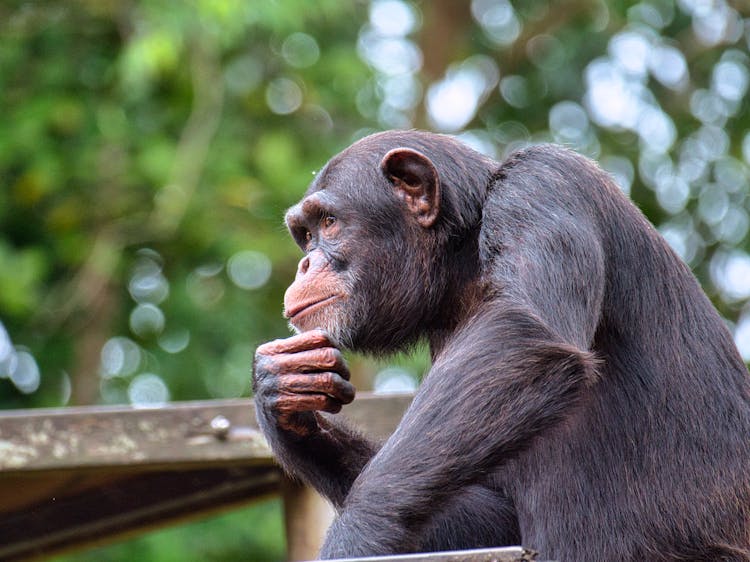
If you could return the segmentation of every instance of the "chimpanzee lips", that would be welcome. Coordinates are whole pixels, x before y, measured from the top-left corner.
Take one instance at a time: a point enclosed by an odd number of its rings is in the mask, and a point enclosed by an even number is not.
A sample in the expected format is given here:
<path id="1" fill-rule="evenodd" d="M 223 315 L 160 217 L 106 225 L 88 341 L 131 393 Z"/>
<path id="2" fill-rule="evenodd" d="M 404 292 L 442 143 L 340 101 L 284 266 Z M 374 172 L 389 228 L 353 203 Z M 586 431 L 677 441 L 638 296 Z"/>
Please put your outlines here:
<path id="1" fill-rule="evenodd" d="M 312 300 L 301 303 L 285 311 L 284 314 L 286 318 L 291 319 L 298 317 L 326 304 L 340 296 L 335 294 L 324 298 L 316 300 Z"/>

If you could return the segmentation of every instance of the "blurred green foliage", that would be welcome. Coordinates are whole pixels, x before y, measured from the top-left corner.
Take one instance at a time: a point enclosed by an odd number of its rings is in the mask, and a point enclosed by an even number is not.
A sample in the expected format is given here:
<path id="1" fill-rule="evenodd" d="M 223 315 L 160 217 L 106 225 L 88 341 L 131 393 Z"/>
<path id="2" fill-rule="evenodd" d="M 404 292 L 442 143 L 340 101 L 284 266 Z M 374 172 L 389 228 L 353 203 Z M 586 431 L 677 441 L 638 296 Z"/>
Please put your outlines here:
<path id="1" fill-rule="evenodd" d="M 601 161 L 694 270 L 730 326 L 746 361 L 750 359 L 750 212 L 749 15 L 738 2 L 690 0 L 456 1 L 409 2 L 398 0 L 246 2 L 235 0 L 47 1 L 5 1 L 0 8 L 0 408 L 102 403 L 158 404 L 167 400 L 248 396 L 251 353 L 257 343 L 289 333 L 280 315 L 282 294 L 300 256 L 283 228 L 282 216 L 329 157 L 369 131 L 414 126 L 452 133 L 499 159 L 528 142 L 552 141 L 566 144 Z M 279 541 L 242 558 L 232 548 L 257 548 L 238 521 L 263 521 L 267 512 L 213 521 L 206 537 L 234 528 L 237 540 L 208 541 L 202 560 L 279 558 Z M 398 358 L 401 370 L 360 357 L 351 357 L 359 387 L 405 385 L 428 367 L 424 349 L 413 359 Z M 97 551 L 96 559 L 183 559 L 178 543 L 191 535 L 169 531 L 118 551 Z"/>
<path id="2" fill-rule="evenodd" d="M 55 558 L 55 562 L 127 562 L 142 561 L 175 562 L 198 561 L 227 562 L 277 562 L 284 559 L 285 553 L 283 543 L 282 508 L 280 500 L 266 500 L 251 508 L 246 508 L 183 527 L 161 530 L 121 545 L 94 548 L 87 551 Z"/>

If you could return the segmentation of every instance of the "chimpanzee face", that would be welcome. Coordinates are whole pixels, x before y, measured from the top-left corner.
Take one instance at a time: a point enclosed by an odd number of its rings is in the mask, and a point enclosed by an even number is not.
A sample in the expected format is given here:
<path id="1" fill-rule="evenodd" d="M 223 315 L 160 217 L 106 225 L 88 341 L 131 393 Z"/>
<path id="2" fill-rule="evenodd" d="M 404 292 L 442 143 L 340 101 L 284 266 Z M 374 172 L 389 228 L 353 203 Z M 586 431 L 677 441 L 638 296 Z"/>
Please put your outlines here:
<path id="1" fill-rule="evenodd" d="M 430 161 L 420 153 L 407 149 L 397 149 L 386 152 L 379 166 L 366 169 L 346 165 L 346 153 L 338 157 L 317 178 L 302 201 L 287 211 L 286 223 L 293 238 L 305 254 L 299 263 L 295 279 L 285 294 L 284 313 L 295 331 L 322 328 L 343 347 L 377 352 L 400 347 L 418 337 L 416 325 L 423 316 L 428 300 L 424 293 L 430 290 L 423 239 L 437 217 L 437 175 Z"/>

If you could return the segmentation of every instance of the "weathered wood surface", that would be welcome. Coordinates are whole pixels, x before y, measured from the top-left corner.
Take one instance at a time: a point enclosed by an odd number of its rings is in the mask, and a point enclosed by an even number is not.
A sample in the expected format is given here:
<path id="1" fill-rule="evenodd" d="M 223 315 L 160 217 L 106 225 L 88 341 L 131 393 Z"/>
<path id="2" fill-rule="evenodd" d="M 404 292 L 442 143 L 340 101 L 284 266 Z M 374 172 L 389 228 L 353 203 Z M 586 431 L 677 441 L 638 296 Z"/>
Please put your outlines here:
<path id="1" fill-rule="evenodd" d="M 273 462 L 271 453 L 257 427 L 253 403 L 247 399 L 169 404 L 166 408 L 138 409 L 123 407 L 96 407 L 15 411 L 0 413 L 0 476 L 15 471 L 77 469 L 108 467 L 112 469 L 122 467 L 131 470 L 138 467 L 153 467 L 191 464 L 223 466 L 233 462 L 270 466 Z M 393 430 L 410 400 L 410 396 L 378 396 L 364 393 L 354 403 L 346 408 L 344 415 L 372 435 L 386 436 Z"/>
<path id="2" fill-rule="evenodd" d="M 171 404 L 159 409 L 136 409 L 124 407 L 95 407 L 43 410 L 11 411 L 0 413 L 0 560 L 28 559 L 96 543 L 224 509 L 280 492 L 282 476 L 256 424 L 254 406 L 249 399 Z M 363 393 L 343 414 L 370 435 L 385 438 L 396 426 L 412 397 L 408 396 L 379 396 Z"/>
<path id="3" fill-rule="evenodd" d="M 529 562 L 537 560 L 534 553 L 521 547 L 507 547 L 505 548 L 483 549 L 478 550 L 432 553 L 392 556 L 372 557 L 352 559 L 342 559 L 336 562 Z"/>

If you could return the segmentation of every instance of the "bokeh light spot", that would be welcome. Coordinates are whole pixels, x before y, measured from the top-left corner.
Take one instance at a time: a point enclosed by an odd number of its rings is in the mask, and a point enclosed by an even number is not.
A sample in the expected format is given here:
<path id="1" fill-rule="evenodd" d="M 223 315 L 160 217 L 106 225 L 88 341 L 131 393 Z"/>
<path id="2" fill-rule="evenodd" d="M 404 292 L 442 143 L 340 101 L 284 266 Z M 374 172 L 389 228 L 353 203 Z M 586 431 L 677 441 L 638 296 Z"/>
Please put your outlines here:
<path id="1" fill-rule="evenodd" d="M 738 322 L 734 332 L 734 340 L 742 357 L 745 362 L 750 362 L 750 311 L 745 311 Z"/>
<path id="2" fill-rule="evenodd" d="M 727 251 L 717 251 L 711 259 L 710 267 L 711 279 L 727 301 L 739 301 L 750 297 L 750 255 L 739 249 Z"/>
<path id="3" fill-rule="evenodd" d="M 281 53 L 287 63 L 296 68 L 303 68 L 310 67 L 318 61 L 320 54 L 320 50 L 317 42 L 314 37 L 304 33 L 296 32 L 287 37 L 282 45 Z"/>
<path id="4" fill-rule="evenodd" d="M 9 375 L 10 379 L 19 391 L 25 394 L 30 394 L 36 391 L 39 387 L 41 380 L 39 368 L 33 356 L 28 352 L 24 350 L 17 350 L 15 354 L 15 364 Z"/>
<path id="5" fill-rule="evenodd" d="M 611 155 L 602 158 L 601 163 L 602 167 L 610 173 L 615 182 L 626 195 L 629 195 L 634 178 L 635 171 L 633 165 L 630 160 L 624 157 Z"/>
<path id="6" fill-rule="evenodd" d="M 395 367 L 389 367 L 376 374 L 373 385 L 375 393 L 382 394 L 411 392 L 415 391 L 418 385 L 416 378 L 409 372 L 403 368 Z"/>
<path id="7" fill-rule="evenodd" d="M 271 275 L 272 267 L 270 259 L 264 254 L 260 252 L 249 250 L 236 253 L 228 260 L 227 267 L 227 273 L 229 277 L 235 285 L 243 289 L 250 290 L 259 288 L 266 284 Z"/>
<path id="8" fill-rule="evenodd" d="M 303 99 L 302 89 L 292 80 L 284 77 L 273 80 L 268 86 L 266 92 L 266 101 L 271 111 L 277 114 L 285 115 L 293 113 L 301 107 Z"/>
<path id="9" fill-rule="evenodd" d="M 190 332 L 186 329 L 182 329 L 166 333 L 159 337 L 158 343 L 161 348 L 168 353 L 175 354 L 185 350 L 189 344 L 190 340 Z"/>
<path id="10" fill-rule="evenodd" d="M 169 295 L 169 284 L 162 272 L 162 268 L 160 263 L 150 255 L 141 255 L 134 268 L 128 285 L 128 289 L 133 299 L 139 303 L 149 302 L 154 304 L 158 304 L 164 301 Z"/>
<path id="11" fill-rule="evenodd" d="M 515 42 L 521 33 L 522 27 L 513 7 L 508 0 L 472 0 L 471 9 L 474 19 L 478 22 L 489 39 L 498 46 L 508 46 Z"/>
<path id="12" fill-rule="evenodd" d="M 100 356 L 100 373 L 102 377 L 107 378 L 118 376 L 128 376 L 134 373 L 138 368 L 141 362 L 142 356 L 140 346 L 128 338 L 124 337 L 115 337 L 108 340 L 102 348 Z"/>
<path id="13" fill-rule="evenodd" d="M 153 373 L 142 373 L 135 377 L 130 384 L 127 392 L 129 401 L 135 408 L 152 408 L 164 406 L 170 400 L 170 394 L 168 388 L 163 380 L 157 375 Z"/>
<path id="14" fill-rule="evenodd" d="M 408 4 L 399 0 L 379 0 L 372 3 L 370 7 L 369 19 L 372 26 L 380 35 L 387 36 L 403 37 L 414 31 L 417 26 L 418 21 L 417 16 L 413 8 Z"/>
<path id="15" fill-rule="evenodd" d="M 132 331 L 137 335 L 144 338 L 160 334 L 164 328 L 165 322 L 165 318 L 163 313 L 160 308 L 150 303 L 140 304 L 134 308 L 130 315 L 129 324 Z"/>

